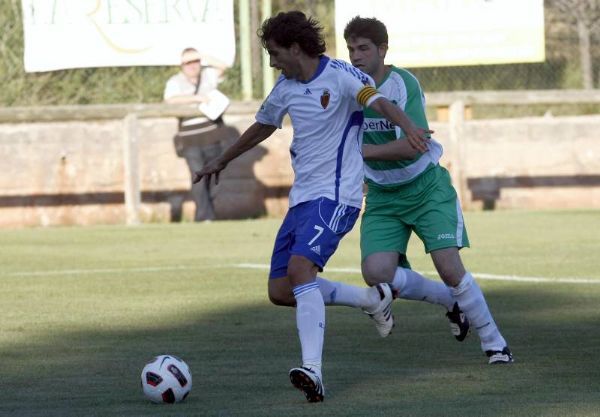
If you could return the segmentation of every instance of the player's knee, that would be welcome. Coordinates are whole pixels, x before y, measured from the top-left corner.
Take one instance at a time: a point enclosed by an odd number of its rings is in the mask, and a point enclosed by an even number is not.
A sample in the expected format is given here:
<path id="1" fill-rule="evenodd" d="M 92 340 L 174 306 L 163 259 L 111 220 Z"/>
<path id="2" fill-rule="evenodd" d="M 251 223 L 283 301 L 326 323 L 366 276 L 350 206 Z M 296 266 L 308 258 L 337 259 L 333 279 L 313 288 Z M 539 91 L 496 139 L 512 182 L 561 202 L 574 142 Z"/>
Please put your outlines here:
<path id="1" fill-rule="evenodd" d="M 285 297 L 273 296 L 270 295 L 269 298 L 272 304 L 279 306 L 284 306 L 291 307 L 295 306 L 295 300 L 293 299 L 289 300 L 291 299 Z"/>
<path id="2" fill-rule="evenodd" d="M 295 305 L 295 300 L 293 296 L 286 296 L 279 294 L 273 294 L 269 293 L 269 299 L 272 304 L 279 306 L 290 306 L 290 307 Z"/>
<path id="3" fill-rule="evenodd" d="M 454 287 L 460 284 L 461 281 L 466 272 L 458 251 L 456 247 L 442 249 L 431 252 L 432 259 L 440 277 L 446 285 Z"/>
<path id="4" fill-rule="evenodd" d="M 292 287 L 309 283 L 315 280 L 318 268 L 311 260 L 305 257 L 293 255 L 288 263 L 287 272 L 289 283 Z"/>
<path id="5" fill-rule="evenodd" d="M 453 268 L 438 267 L 438 272 L 443 282 L 448 286 L 455 287 L 459 285 L 464 274 L 464 270 Z"/>
<path id="6" fill-rule="evenodd" d="M 295 299 L 292 292 L 288 291 L 284 291 L 280 289 L 269 288 L 268 294 L 270 302 L 275 305 L 282 306 L 295 306 Z"/>
<path id="7" fill-rule="evenodd" d="M 440 277 L 444 283 L 445 284 L 451 287 L 455 287 L 459 285 L 462 277 L 456 274 L 449 272 L 440 272 Z"/>
<path id="8" fill-rule="evenodd" d="M 378 264 L 373 262 L 364 262 L 361 267 L 364 280 L 370 286 L 385 282 L 392 282 L 396 268 L 391 266 L 387 265 Z"/>

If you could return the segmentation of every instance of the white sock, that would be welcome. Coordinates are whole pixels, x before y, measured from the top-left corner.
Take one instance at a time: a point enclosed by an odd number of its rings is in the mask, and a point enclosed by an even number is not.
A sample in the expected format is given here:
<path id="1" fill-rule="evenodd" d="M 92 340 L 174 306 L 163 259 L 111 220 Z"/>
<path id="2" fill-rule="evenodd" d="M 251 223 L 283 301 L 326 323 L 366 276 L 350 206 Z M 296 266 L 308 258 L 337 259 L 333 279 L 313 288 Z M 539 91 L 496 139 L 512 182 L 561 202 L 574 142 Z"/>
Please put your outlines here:
<path id="1" fill-rule="evenodd" d="M 317 282 L 306 283 L 293 288 L 294 295 L 297 303 L 296 310 L 296 318 L 299 337 L 301 346 L 303 366 L 314 368 L 321 369 L 325 324 L 325 306 Z"/>
<path id="2" fill-rule="evenodd" d="M 441 282 L 432 281 L 419 274 L 409 269 L 401 268 L 397 267 L 392 286 L 398 293 L 400 298 L 412 300 L 423 301 L 434 304 L 439 304 L 443 306 L 448 310 L 452 310 L 455 300 L 451 291 L 446 285 Z"/>
<path id="3" fill-rule="evenodd" d="M 476 328 L 480 338 L 482 350 L 501 350 L 506 346 L 506 342 L 500 333 L 498 328 L 493 318 L 480 288 L 471 275 L 468 271 L 463 277 L 459 285 L 451 290 L 461 309 L 469 320 L 472 327 Z"/>
<path id="4" fill-rule="evenodd" d="M 354 307 L 358 307 L 366 309 L 371 309 L 379 303 L 380 299 L 378 292 L 369 289 L 371 287 L 361 287 L 350 285 L 335 281 L 331 281 L 321 277 L 317 277 L 316 282 L 318 283 L 325 305 L 337 305 Z"/>

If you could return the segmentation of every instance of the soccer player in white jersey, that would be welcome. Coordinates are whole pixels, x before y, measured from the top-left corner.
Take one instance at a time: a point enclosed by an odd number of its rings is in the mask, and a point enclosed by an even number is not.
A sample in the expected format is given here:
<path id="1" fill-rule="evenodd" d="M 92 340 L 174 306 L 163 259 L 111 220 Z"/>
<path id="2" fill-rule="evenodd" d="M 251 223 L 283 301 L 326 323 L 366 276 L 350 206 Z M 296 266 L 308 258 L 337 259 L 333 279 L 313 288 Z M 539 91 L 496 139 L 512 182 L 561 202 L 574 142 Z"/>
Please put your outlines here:
<path id="1" fill-rule="evenodd" d="M 481 341 L 481 346 L 492 364 L 509 363 L 513 361 L 512 355 L 490 312 L 483 294 L 470 272 L 465 270 L 458 250 L 469 245 L 460 205 L 446 169 L 437 164 L 442 153 L 442 146 L 434 140 L 430 140 L 428 153 L 421 153 L 406 147 L 410 152 L 390 152 L 391 147 L 405 142 L 404 132 L 371 109 L 365 109 L 364 149 L 374 145 L 388 145 L 388 153 L 376 155 L 378 160 L 366 160 L 365 173 L 368 190 L 361 226 L 362 271 L 366 282 L 371 285 L 386 282 L 390 283 L 400 298 L 423 301 L 442 305 L 448 309 L 447 316 L 454 327 L 454 335 L 460 342 L 466 336 L 469 324 L 461 317 L 463 312 L 472 326 L 476 328 Z M 395 103 L 419 126 L 427 128 L 424 96 L 418 81 L 408 70 L 383 64 L 388 47 L 388 37 L 385 25 L 375 18 L 362 18 L 357 16 L 347 24 L 344 34 L 352 64 L 373 77 L 379 91 Z M 426 252 L 431 254 L 433 262 L 444 284 L 432 281 L 411 270 L 406 257 L 407 242 L 413 230 L 424 243 Z"/>
<path id="2" fill-rule="evenodd" d="M 270 65 L 280 70 L 282 74 L 256 115 L 256 121 L 220 156 L 195 173 L 194 183 L 205 177 L 208 182 L 213 174 L 218 181 L 218 175 L 230 161 L 267 139 L 281 124 L 286 113 L 290 116 L 294 132 L 290 151 L 295 178 L 289 196 L 289 210 L 277 235 L 272 256 L 268 287 L 269 298 L 276 305 L 296 306 L 296 319 L 302 354 L 302 366 L 291 370 L 289 374 L 292 384 L 303 392 L 309 402 L 324 401 L 321 365 L 325 325 L 325 304 L 360 307 L 373 317 L 381 335 L 386 336 L 393 325 L 390 308 L 393 297 L 388 283 L 362 288 L 331 281 L 317 276 L 336 249 L 341 239 L 354 225 L 362 204 L 363 162 L 361 153 L 362 137 L 363 105 L 374 109 L 405 129 L 411 146 L 426 152 L 426 136 L 430 131 L 417 128 L 404 113 L 375 90 L 372 79 L 346 62 L 334 60 L 324 55 L 325 45 L 318 22 L 297 11 L 279 14 L 266 20 L 259 31 L 262 44 L 270 55 Z"/>

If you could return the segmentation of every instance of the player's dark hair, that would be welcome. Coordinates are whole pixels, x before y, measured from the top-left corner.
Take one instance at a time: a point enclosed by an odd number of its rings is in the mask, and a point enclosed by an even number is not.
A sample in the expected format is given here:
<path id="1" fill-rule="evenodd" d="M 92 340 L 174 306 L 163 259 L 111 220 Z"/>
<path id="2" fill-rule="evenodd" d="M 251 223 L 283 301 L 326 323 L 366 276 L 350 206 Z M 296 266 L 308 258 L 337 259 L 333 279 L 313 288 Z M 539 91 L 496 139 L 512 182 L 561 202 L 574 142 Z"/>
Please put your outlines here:
<path id="1" fill-rule="evenodd" d="M 363 18 L 359 16 L 356 16 L 349 21 L 344 30 L 344 38 L 347 42 L 350 38 L 361 37 L 369 39 L 377 46 L 384 44 L 388 44 L 388 36 L 387 29 L 384 23 L 375 18 Z"/>
<path id="2" fill-rule="evenodd" d="M 293 43 L 297 43 L 304 53 L 313 58 L 322 55 L 326 49 L 326 45 L 322 33 L 323 29 L 317 20 L 312 17 L 307 18 L 305 14 L 299 11 L 291 11 L 289 12 L 281 12 L 276 15 L 265 20 L 258 32 L 262 45 L 266 48 L 267 41 L 271 40 L 275 42 L 280 46 L 286 48 L 290 48 Z"/>

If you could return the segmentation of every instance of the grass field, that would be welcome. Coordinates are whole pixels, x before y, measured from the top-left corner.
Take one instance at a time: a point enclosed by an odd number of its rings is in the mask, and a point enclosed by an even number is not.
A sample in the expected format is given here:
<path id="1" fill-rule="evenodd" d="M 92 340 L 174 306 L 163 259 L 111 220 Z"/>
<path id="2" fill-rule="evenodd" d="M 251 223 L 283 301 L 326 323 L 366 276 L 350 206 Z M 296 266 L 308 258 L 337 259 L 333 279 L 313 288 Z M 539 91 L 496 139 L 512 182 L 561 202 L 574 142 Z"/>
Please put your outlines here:
<path id="1" fill-rule="evenodd" d="M 293 309 L 271 306 L 266 299 L 266 268 L 279 219 L 189 224 L 7 230 L 0 232 L 0 359 L 0 416 L 467 416 L 600 416 L 600 273 L 600 211 L 568 211 L 562 212 L 491 212 L 466 214 L 472 248 L 462 252 L 465 263 L 479 280 L 496 319 L 516 356 L 513 366 L 487 366 L 475 333 L 462 343 L 453 341 L 442 308 L 422 303 L 397 301 L 393 306 L 397 322 L 393 335 L 381 340 L 367 317 L 354 309 L 329 307 L 324 359 L 324 374 L 328 397 L 323 404 L 306 404 L 302 394 L 291 387 L 286 372 L 300 361 Z M 194 389 L 186 402 L 172 406 L 151 404 L 142 396 L 138 375 L 146 361 L 163 352 L 180 356 L 192 367 Z M 360 285 L 358 240 L 357 228 L 343 242 L 323 276 Z M 434 268 L 417 240 L 410 246 L 409 255 L 415 270 L 430 271 Z M 508 276 L 520 277 L 520 281 L 501 279 Z"/>

